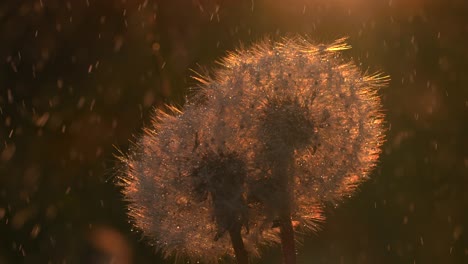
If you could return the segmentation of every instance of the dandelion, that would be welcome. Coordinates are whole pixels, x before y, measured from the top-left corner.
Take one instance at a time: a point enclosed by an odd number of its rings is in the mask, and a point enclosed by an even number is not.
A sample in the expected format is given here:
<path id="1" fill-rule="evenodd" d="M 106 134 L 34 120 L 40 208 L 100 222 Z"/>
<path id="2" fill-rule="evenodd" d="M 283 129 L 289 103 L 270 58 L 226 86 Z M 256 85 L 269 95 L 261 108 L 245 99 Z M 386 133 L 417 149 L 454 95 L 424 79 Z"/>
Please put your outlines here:
<path id="1" fill-rule="evenodd" d="M 222 67 L 214 72 L 214 78 L 200 78 L 200 91 L 182 112 L 172 109 L 172 114 L 157 113 L 152 126 L 137 143 L 130 155 L 124 159 L 124 194 L 130 205 L 129 212 L 135 223 L 165 255 L 183 255 L 195 260 L 217 262 L 226 256 L 235 257 L 239 263 L 248 263 L 248 256 L 258 256 L 262 247 L 281 242 L 284 262 L 290 264 L 295 263 L 295 232 L 315 231 L 323 220 L 322 209 L 328 202 L 334 204 L 351 195 L 361 181 L 365 180 L 376 163 L 383 140 L 383 118 L 377 90 L 387 81 L 384 77 L 363 75 L 352 63 L 343 62 L 338 51 L 349 48 L 342 40 L 329 45 L 314 45 L 299 37 L 276 42 L 265 41 L 249 49 L 232 53 L 221 61 Z"/>
<path id="2" fill-rule="evenodd" d="M 188 257 L 193 260 L 214 263 L 226 257 L 236 257 L 238 263 L 248 263 L 248 255 L 258 256 L 261 246 L 278 243 L 278 231 L 264 224 L 264 217 L 256 213 L 256 205 L 247 202 L 247 193 L 246 178 L 250 177 L 248 169 L 251 165 L 234 143 L 232 131 L 227 124 L 218 120 L 215 112 L 200 106 L 188 106 L 183 113 L 175 109 L 169 114 L 159 111 L 153 121 L 154 128 L 145 130 L 144 136 L 136 143 L 132 154 L 123 159 L 127 176 L 122 177 L 123 181 L 125 198 L 130 202 L 129 213 L 135 224 L 154 244 L 167 257 L 174 255 L 178 258 Z"/>
<path id="3" fill-rule="evenodd" d="M 262 204 L 265 214 L 274 226 L 280 226 L 285 263 L 295 263 L 295 254 L 292 222 L 301 223 L 297 226 L 314 231 L 322 219 L 320 208 L 327 202 L 336 203 L 352 193 L 360 182 L 366 179 L 377 160 L 383 140 L 383 118 L 380 101 L 376 91 L 386 83 L 386 77 L 363 75 L 352 63 L 344 63 L 337 52 L 349 48 L 341 39 L 330 45 L 314 45 L 299 37 L 276 43 L 266 41 L 248 50 L 242 50 L 231 54 L 222 61 L 223 69 L 218 71 L 214 81 L 217 85 L 208 85 L 203 92 L 228 113 L 241 119 L 239 133 L 250 140 L 251 152 L 253 156 L 256 174 L 248 179 L 250 197 Z"/>

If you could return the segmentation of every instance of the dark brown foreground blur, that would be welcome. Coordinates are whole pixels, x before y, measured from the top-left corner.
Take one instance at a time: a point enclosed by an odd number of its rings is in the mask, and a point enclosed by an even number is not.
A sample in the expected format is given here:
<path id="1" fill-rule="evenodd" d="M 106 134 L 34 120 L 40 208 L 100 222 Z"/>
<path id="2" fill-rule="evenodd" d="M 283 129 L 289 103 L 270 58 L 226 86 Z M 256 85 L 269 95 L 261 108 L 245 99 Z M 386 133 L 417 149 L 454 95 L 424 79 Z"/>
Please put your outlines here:
<path id="1" fill-rule="evenodd" d="M 298 257 L 300 263 L 468 263 L 468 2 L 461 0 L 396 0 L 384 1 L 362 0 L 224 0 L 167 0 L 69 0 L 3 0 L 0 6 L 0 263 L 108 263 L 113 257 L 122 263 L 165 263 L 129 224 L 124 203 L 114 182 L 117 148 L 126 153 L 130 141 L 139 135 L 153 108 L 165 103 L 182 104 L 196 82 L 190 79 L 192 69 L 201 72 L 216 66 L 214 61 L 237 47 L 255 42 L 268 35 L 273 39 L 295 34 L 308 35 L 311 40 L 326 43 L 347 35 L 353 48 L 344 54 L 369 72 L 380 70 L 391 76 L 390 87 L 381 93 L 386 111 L 389 131 L 379 167 L 353 198 L 336 208 L 328 208 L 322 231 L 304 241 Z M 279 249 L 268 249 L 259 263 L 280 263 Z"/>

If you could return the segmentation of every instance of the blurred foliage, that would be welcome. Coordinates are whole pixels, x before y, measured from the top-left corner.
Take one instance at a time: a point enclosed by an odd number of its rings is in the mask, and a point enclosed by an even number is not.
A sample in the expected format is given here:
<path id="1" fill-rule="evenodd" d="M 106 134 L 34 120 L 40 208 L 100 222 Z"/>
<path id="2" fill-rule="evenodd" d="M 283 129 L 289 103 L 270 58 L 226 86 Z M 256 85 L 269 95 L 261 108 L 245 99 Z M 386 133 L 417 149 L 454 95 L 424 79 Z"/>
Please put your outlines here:
<path id="1" fill-rule="evenodd" d="M 466 263 L 468 259 L 468 151 L 468 2 L 461 0 L 396 0 L 382 1 L 360 0 L 224 0 L 100 0 L 5 0 L 0 3 L 0 141 L 0 263 L 92 263 L 105 263 L 105 257 L 122 251 L 121 263 L 165 263 L 130 225 L 118 188 L 114 186 L 116 160 L 114 156 L 119 150 L 126 151 L 131 141 L 140 134 L 153 109 L 167 103 L 181 105 L 196 83 L 190 76 L 216 66 L 215 61 L 229 51 L 268 36 L 272 38 L 297 34 L 306 35 L 315 42 L 328 42 L 347 35 L 353 48 L 344 54 L 367 71 L 381 70 L 391 76 L 391 86 L 381 92 L 385 106 L 389 131 L 379 168 L 356 196 L 337 208 L 330 208 L 322 231 L 304 241 L 299 256 L 299 263 Z M 279 263 L 277 248 L 266 251 L 261 263 Z"/>

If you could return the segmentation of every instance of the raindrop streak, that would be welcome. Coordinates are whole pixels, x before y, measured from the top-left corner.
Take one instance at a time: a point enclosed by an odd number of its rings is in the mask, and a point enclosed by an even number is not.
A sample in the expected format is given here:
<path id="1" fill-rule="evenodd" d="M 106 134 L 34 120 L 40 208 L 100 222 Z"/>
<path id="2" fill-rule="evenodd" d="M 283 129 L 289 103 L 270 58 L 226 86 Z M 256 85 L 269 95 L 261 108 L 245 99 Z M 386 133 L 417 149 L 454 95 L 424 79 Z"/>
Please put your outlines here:
<path id="1" fill-rule="evenodd" d="M 388 78 L 378 74 L 370 76 L 363 75 L 355 65 L 340 58 L 339 51 L 350 48 L 342 39 L 328 45 L 315 45 L 303 38 L 297 37 L 275 42 L 266 40 L 248 49 L 233 52 L 221 61 L 222 67 L 214 71 L 213 77 L 194 77 L 201 82 L 199 91 L 185 106 L 183 111 L 172 107 L 155 112 L 152 124 L 138 140 L 129 154 L 122 158 L 122 181 L 124 197 L 129 203 L 129 214 L 134 223 L 164 256 L 186 257 L 194 261 L 214 263 L 235 257 L 239 264 L 248 264 L 249 258 L 260 257 L 261 248 L 281 244 L 284 264 L 296 263 L 295 235 L 316 231 L 323 220 L 322 209 L 325 204 L 336 204 L 352 194 L 358 184 L 367 179 L 378 158 L 384 137 L 383 116 L 377 90 L 387 83 Z"/>

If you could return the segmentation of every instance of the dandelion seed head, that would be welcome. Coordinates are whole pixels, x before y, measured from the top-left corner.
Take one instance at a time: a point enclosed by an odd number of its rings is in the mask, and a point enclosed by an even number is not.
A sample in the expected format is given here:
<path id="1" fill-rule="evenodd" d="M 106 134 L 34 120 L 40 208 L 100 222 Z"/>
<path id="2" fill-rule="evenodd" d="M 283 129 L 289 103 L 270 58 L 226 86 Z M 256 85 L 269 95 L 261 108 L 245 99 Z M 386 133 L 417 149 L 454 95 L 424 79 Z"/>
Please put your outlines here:
<path id="1" fill-rule="evenodd" d="M 223 131 L 223 127 L 229 126 L 221 122 L 213 123 L 204 121 L 214 118 L 215 113 L 201 107 L 193 108 L 187 107 L 186 111 L 175 116 L 159 112 L 153 120 L 153 128 L 148 128 L 144 135 L 136 145 L 131 155 L 124 160 L 127 172 L 123 179 L 124 195 L 129 203 L 129 214 L 135 224 L 154 244 L 166 257 L 177 255 L 214 264 L 224 257 L 233 257 L 234 254 L 227 231 L 234 221 L 241 221 L 242 233 L 246 250 L 253 256 L 259 256 L 261 246 L 278 243 L 277 231 L 263 224 L 263 217 L 257 214 L 255 206 L 247 201 L 247 188 L 244 181 L 248 174 L 247 164 L 243 156 L 233 150 L 231 134 Z"/>
<path id="2" fill-rule="evenodd" d="M 298 220 L 312 229 L 318 228 L 313 222 L 323 220 L 320 208 L 327 202 L 335 203 L 350 195 L 362 181 L 367 179 L 379 156 L 384 134 L 383 119 L 378 89 L 385 85 L 387 78 L 379 75 L 365 75 L 353 64 L 341 58 L 339 51 L 350 48 L 342 38 L 329 45 L 315 45 L 300 36 L 275 43 L 267 40 L 249 49 L 230 54 L 222 61 L 224 68 L 218 71 L 215 79 L 216 85 L 206 88 L 203 93 L 217 99 L 226 111 L 242 120 L 249 120 L 251 126 L 245 137 L 252 141 L 245 146 L 252 146 L 259 174 L 253 181 L 258 198 L 268 207 L 281 208 L 281 203 L 289 203 L 292 207 L 293 220 Z M 278 177 L 287 177 L 291 185 L 287 190 L 281 191 L 284 187 Z"/>

